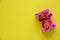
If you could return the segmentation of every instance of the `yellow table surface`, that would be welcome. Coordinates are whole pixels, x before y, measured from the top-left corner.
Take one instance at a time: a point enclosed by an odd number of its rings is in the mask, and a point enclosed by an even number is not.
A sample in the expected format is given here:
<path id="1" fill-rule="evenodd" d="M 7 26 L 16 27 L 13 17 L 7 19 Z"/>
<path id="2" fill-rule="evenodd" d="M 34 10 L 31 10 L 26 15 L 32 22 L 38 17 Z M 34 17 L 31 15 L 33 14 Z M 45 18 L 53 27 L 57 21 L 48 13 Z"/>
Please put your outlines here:
<path id="1" fill-rule="evenodd" d="M 0 40 L 60 40 L 60 0 L 0 0 Z M 47 8 L 51 9 L 50 10 L 50 13 L 51 11 L 53 15 L 52 18 L 54 22 L 55 24 L 56 22 L 56 28 L 48 31 L 48 32 L 43 33 L 41 30 L 41 26 L 35 16 L 36 13 L 41 11 L 42 10 Z"/>

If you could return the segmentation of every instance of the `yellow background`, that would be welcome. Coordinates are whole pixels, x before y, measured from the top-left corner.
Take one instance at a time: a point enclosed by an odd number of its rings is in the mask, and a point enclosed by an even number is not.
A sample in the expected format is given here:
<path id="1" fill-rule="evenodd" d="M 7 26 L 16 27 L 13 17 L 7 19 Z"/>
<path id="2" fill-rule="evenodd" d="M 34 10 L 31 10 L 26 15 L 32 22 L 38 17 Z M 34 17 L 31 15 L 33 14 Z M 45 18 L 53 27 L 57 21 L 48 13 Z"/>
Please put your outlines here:
<path id="1" fill-rule="evenodd" d="M 0 40 L 60 40 L 60 24 L 59 26 L 60 22 L 60 0 L 0 0 Z M 56 28 L 47 32 L 43 33 L 41 30 L 41 27 L 38 21 L 35 16 L 36 13 L 41 11 L 42 10 L 46 8 L 49 8 L 50 10 L 53 14 L 52 18 L 53 20 L 56 24 Z"/>

